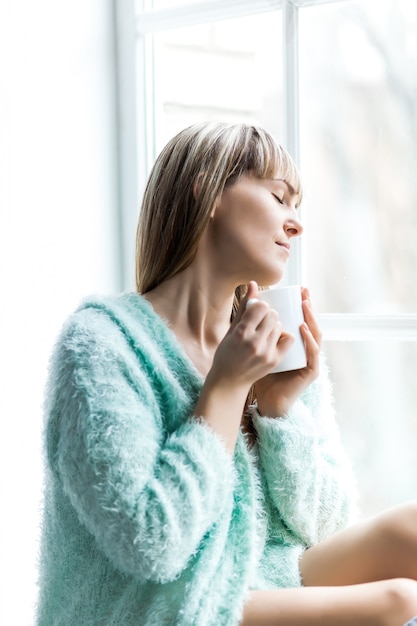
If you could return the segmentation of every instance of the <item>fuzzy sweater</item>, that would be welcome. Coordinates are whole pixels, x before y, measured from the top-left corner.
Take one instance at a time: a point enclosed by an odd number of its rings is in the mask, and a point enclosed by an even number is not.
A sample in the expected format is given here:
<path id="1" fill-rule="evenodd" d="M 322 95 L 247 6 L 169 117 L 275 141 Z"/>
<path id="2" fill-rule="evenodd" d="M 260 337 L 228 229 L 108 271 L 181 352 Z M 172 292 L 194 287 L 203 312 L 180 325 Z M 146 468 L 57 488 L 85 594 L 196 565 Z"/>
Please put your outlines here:
<path id="1" fill-rule="evenodd" d="M 328 382 L 325 376 L 313 384 L 284 418 L 253 417 L 258 442 L 250 451 L 244 436 L 239 435 L 233 459 L 215 433 L 192 412 L 204 381 L 166 324 L 143 297 L 132 293 L 87 300 L 68 320 L 60 336 L 52 358 L 46 398 L 46 466 L 43 533 L 40 560 L 40 587 L 37 622 L 39 626 L 238 626 L 250 589 L 301 586 L 298 561 L 304 549 L 345 526 L 351 514 L 352 479 L 340 443 L 332 412 Z"/>

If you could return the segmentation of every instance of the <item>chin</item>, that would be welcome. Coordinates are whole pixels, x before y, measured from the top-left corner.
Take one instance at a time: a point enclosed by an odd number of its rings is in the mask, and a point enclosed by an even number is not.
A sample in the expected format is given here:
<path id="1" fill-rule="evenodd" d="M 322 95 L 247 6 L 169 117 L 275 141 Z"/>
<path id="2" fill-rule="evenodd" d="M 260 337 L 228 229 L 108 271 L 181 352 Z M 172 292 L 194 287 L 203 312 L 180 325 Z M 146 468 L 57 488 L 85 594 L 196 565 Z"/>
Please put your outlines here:
<path id="1" fill-rule="evenodd" d="M 254 276 L 250 280 L 256 280 L 259 286 L 266 287 L 279 283 L 283 277 L 283 271 L 281 268 L 277 269 L 276 266 L 272 271 L 271 269 L 267 272 L 261 272 L 263 273 L 254 272 Z"/>

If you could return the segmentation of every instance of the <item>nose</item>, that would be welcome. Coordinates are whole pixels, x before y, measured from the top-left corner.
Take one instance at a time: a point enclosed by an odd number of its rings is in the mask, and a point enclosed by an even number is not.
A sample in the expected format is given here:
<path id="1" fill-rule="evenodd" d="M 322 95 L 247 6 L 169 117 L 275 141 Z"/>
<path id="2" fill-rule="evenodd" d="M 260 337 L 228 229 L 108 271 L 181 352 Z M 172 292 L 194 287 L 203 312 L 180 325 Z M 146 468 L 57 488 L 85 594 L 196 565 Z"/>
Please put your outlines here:
<path id="1" fill-rule="evenodd" d="M 288 220 L 285 226 L 285 231 L 288 237 L 294 237 L 299 236 L 301 235 L 303 231 L 303 227 L 300 221 L 297 216 L 293 216 L 292 218 Z"/>

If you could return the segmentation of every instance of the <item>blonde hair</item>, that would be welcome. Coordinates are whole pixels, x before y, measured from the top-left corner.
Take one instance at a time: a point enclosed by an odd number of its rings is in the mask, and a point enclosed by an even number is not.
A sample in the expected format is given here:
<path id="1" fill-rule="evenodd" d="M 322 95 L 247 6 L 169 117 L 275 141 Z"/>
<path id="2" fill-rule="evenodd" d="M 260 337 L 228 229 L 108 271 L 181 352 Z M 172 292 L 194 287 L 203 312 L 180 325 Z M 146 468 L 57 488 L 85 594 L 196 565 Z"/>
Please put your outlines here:
<path id="1" fill-rule="evenodd" d="M 139 218 L 136 241 L 136 288 L 139 293 L 146 293 L 164 281 L 185 269 L 193 260 L 201 237 L 208 223 L 217 198 L 221 195 L 225 187 L 234 183 L 246 172 L 260 178 L 278 177 L 290 184 L 301 201 L 302 192 L 299 173 L 292 159 L 284 149 L 276 143 L 268 132 L 260 127 L 244 124 L 205 123 L 191 126 L 178 133 L 164 148 L 157 159 L 150 174 L 144 194 Z M 245 285 L 236 290 L 235 307 L 245 291 Z"/>

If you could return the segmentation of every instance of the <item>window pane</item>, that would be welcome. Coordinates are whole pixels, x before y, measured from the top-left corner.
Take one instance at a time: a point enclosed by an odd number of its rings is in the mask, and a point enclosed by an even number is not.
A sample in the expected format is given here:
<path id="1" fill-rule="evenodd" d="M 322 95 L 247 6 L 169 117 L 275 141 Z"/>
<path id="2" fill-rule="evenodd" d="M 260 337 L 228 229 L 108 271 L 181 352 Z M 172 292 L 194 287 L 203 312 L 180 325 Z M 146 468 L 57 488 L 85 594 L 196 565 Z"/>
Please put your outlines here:
<path id="1" fill-rule="evenodd" d="M 417 422 L 415 408 L 417 404 L 417 388 L 415 384 L 415 365 L 417 361 L 417 343 L 386 341 L 382 342 L 330 342 L 326 344 L 326 353 L 334 385 L 335 405 L 345 447 L 353 464 L 360 494 L 361 512 L 365 515 L 376 513 L 384 508 L 415 498 L 417 491 Z"/>
<path id="2" fill-rule="evenodd" d="M 138 13 L 144 10 L 148 11 L 152 10 L 169 9 L 175 8 L 179 6 L 190 5 L 198 5 L 207 0 L 136 0 L 136 12 Z"/>
<path id="3" fill-rule="evenodd" d="M 193 123 L 208 120 L 259 123 L 267 127 L 276 137 L 280 137 L 281 123 L 281 12 L 277 11 L 258 15 L 160 32 L 155 35 L 155 106 L 156 147 L 157 153 L 169 139 L 181 129 Z"/>
<path id="4" fill-rule="evenodd" d="M 306 280 L 313 292 L 317 307 L 321 312 L 408 313 L 417 311 L 417 49 L 417 3 L 413 0 L 359 0 L 300 9 L 300 51 L 301 163 L 306 189 L 303 217 L 307 227 L 305 260 Z"/>

